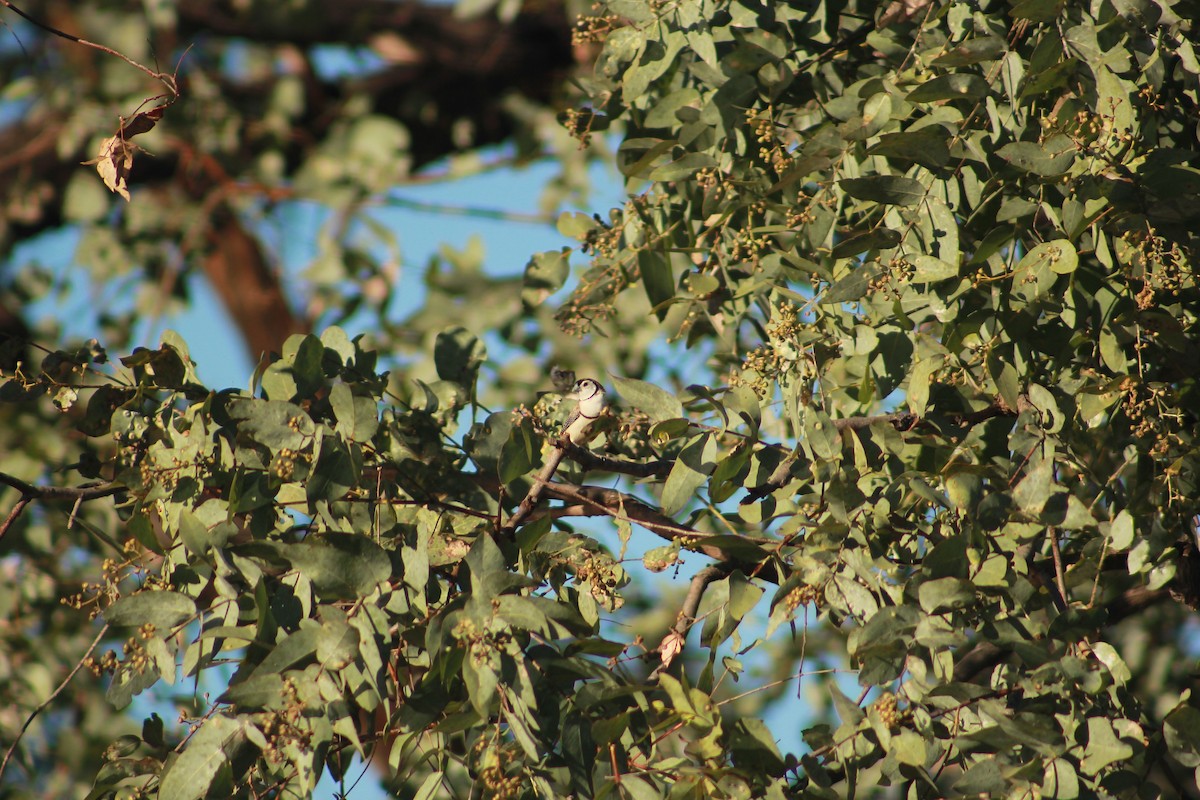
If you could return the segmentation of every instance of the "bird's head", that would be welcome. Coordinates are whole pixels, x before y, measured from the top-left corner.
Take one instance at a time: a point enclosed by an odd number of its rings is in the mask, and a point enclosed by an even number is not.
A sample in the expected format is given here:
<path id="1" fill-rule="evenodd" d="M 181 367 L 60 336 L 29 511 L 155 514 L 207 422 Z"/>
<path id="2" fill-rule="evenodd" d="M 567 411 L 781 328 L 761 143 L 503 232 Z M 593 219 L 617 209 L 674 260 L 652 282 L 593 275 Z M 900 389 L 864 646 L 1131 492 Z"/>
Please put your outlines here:
<path id="1" fill-rule="evenodd" d="M 582 379 L 577 381 L 571 391 L 567 396 L 567 398 L 581 401 L 585 401 L 603 393 L 603 387 L 596 381 L 592 379 Z"/>

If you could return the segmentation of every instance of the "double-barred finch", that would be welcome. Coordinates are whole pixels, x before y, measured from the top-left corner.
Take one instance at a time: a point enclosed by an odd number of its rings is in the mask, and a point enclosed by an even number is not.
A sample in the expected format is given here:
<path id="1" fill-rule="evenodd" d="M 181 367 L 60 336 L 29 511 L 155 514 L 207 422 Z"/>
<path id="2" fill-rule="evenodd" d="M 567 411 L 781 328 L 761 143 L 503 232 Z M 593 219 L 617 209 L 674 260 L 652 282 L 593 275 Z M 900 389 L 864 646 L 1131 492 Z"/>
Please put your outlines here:
<path id="1" fill-rule="evenodd" d="M 603 412 L 605 404 L 605 393 L 601 384 L 593 379 L 583 379 L 576 382 L 572 392 L 565 396 L 578 402 L 568 418 L 563 430 L 562 436 L 577 445 L 584 444 L 590 439 L 589 431 L 595 421 Z"/>

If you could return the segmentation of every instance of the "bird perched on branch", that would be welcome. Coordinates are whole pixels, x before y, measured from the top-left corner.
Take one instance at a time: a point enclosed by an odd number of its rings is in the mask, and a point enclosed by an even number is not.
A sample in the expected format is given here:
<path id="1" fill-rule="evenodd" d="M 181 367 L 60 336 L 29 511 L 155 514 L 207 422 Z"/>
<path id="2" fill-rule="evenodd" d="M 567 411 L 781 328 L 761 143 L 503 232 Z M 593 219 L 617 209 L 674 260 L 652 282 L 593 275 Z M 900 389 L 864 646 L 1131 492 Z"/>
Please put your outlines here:
<path id="1" fill-rule="evenodd" d="M 592 429 L 597 419 L 605 412 L 605 393 L 601 384 L 593 379 L 583 379 L 575 382 L 572 390 L 562 397 L 577 402 L 560 433 L 546 456 L 545 462 L 525 497 L 504 525 L 500 526 L 499 533 L 511 536 L 520 524 L 527 518 L 540 501 L 544 488 L 551 480 L 566 454 L 569 445 L 585 445 L 594 433 Z"/>
<path id="2" fill-rule="evenodd" d="M 591 437 L 590 432 L 595 421 L 603 413 L 605 405 L 605 394 L 602 384 L 592 379 L 581 379 L 575 383 L 573 389 L 565 398 L 575 400 L 577 404 L 569 416 L 559 437 L 577 445 L 585 444 Z"/>

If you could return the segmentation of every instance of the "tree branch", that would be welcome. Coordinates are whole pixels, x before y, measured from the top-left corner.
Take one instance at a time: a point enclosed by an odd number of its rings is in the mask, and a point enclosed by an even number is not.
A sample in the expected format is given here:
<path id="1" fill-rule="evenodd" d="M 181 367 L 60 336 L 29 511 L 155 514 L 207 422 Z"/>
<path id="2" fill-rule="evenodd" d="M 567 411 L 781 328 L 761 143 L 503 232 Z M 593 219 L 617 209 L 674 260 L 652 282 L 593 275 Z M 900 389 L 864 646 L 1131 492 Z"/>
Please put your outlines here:
<path id="1" fill-rule="evenodd" d="M 604 471 L 628 475 L 639 478 L 654 477 L 666 477 L 674 466 L 674 461 L 661 459 L 647 462 L 637 462 L 601 456 L 573 443 L 567 443 L 566 453 L 583 468 L 590 471 Z"/>
<path id="2" fill-rule="evenodd" d="M 578 504 L 580 515 L 605 515 L 635 523 L 666 541 L 680 540 L 683 547 L 711 558 L 721 566 L 730 569 L 739 569 L 749 576 L 760 578 L 768 582 L 778 584 L 783 579 L 778 570 L 765 569 L 765 565 L 773 561 L 774 554 L 764 549 L 764 545 L 775 545 L 776 541 L 743 536 L 736 537 L 738 544 L 744 543 L 744 554 L 710 542 L 717 535 L 699 531 L 681 524 L 632 495 L 604 487 L 555 483 L 547 483 L 544 490 L 546 495 Z M 595 509 L 595 513 L 587 514 L 585 508 Z"/>
<path id="3" fill-rule="evenodd" d="M 555 445 L 539 474 L 535 476 L 533 484 L 528 492 L 506 523 L 500 527 L 499 534 L 506 537 L 511 537 L 515 530 L 531 513 L 540 501 L 542 493 L 564 458 L 568 441 L 564 436 Z"/>
<path id="4" fill-rule="evenodd" d="M 82 502 L 113 495 L 125 490 L 126 486 L 112 483 L 89 485 L 76 487 L 37 486 L 0 472 L 0 483 L 17 490 L 21 496 L 0 527 L 0 540 L 4 537 L 11 526 L 24 510 L 33 500 L 52 501 L 68 500 L 77 504 Z"/>
<path id="5" fill-rule="evenodd" d="M 704 592 L 709 584 L 730 574 L 727 569 L 716 565 L 711 565 L 701 570 L 692 578 L 689 589 L 679 613 L 675 624 L 662 641 L 656 651 L 660 654 L 660 662 L 647 678 L 651 682 L 656 681 L 660 673 L 669 668 L 685 645 L 687 633 L 695 621 Z"/>
<path id="6" fill-rule="evenodd" d="M 0 777 L 6 771 L 8 764 L 20 741 L 37 716 L 51 704 L 66 688 L 77 673 L 83 666 L 87 658 L 95 649 L 110 627 L 106 623 L 99 631 L 83 655 L 56 689 L 40 704 L 33 710 L 25 721 L 17 735 L 0 762 Z"/>
<path id="7" fill-rule="evenodd" d="M 48 33 L 74 43 L 97 50 L 120 59 L 154 79 L 162 83 L 168 90 L 174 99 L 179 93 L 174 75 L 153 70 L 139 63 L 120 52 L 105 46 L 81 38 L 65 32 L 43 22 L 29 15 L 14 5 L 8 0 L 0 0 L 0 4 L 8 8 L 34 26 Z"/>

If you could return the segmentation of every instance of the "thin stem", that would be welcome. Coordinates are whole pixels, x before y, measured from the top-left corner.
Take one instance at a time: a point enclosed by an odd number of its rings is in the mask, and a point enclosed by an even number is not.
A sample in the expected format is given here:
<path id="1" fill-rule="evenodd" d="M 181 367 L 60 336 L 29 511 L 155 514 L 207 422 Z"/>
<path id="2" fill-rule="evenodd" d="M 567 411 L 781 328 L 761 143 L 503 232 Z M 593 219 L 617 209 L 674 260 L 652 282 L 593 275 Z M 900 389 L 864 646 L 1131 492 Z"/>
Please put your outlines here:
<path id="1" fill-rule="evenodd" d="M 0 763 L 0 777 L 6 770 L 9 762 L 22 738 L 36 717 L 56 699 L 66 688 L 75 675 L 83 666 L 86 659 L 95 649 L 110 627 L 106 623 L 100 630 L 78 662 L 66 677 L 47 699 L 37 706 L 30 714 Z"/>

